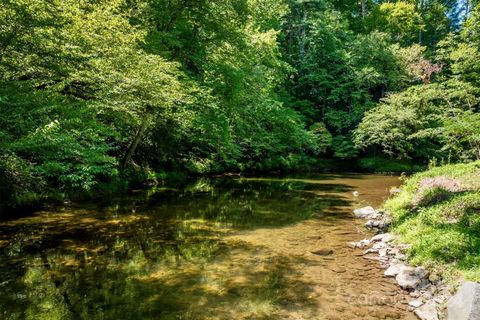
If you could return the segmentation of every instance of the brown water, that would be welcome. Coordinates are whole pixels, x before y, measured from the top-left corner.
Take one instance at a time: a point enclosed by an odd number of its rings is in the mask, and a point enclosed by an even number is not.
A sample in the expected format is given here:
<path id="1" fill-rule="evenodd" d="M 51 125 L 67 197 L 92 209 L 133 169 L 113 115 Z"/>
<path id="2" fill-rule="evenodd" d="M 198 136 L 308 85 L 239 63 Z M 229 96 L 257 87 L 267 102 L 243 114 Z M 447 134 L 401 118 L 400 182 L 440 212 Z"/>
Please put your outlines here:
<path id="1" fill-rule="evenodd" d="M 399 184 L 398 178 L 378 175 L 319 175 L 304 178 L 202 179 L 187 185 L 135 193 L 121 199 L 108 199 L 101 203 L 77 205 L 40 212 L 28 217 L 0 223 L 0 318 L 6 319 L 350 319 L 415 319 L 407 310 L 406 296 L 392 281 L 383 278 L 378 262 L 364 259 L 360 251 L 347 248 L 347 242 L 371 236 L 351 214 L 353 208 L 365 205 L 379 206 L 388 193 L 388 189 Z M 319 249 L 333 250 L 333 255 L 321 256 L 310 253 Z M 353 197 L 352 191 L 361 192 L 358 198 Z"/>

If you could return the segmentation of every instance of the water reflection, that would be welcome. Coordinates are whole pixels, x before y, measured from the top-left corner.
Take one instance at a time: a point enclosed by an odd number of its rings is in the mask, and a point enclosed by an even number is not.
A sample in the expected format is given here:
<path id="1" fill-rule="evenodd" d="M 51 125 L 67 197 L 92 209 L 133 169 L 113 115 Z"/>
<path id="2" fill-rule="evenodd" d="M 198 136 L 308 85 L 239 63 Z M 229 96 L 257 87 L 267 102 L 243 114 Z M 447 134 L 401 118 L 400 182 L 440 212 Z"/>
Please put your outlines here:
<path id="1" fill-rule="evenodd" d="M 324 177 L 317 179 L 201 179 L 187 185 L 136 193 L 120 199 L 107 199 L 101 204 L 87 204 L 41 212 L 29 217 L 0 223 L 0 315 L 6 319 L 277 319 L 317 317 L 325 302 L 315 286 L 305 275 L 307 267 L 321 268 L 323 262 L 316 257 L 305 256 L 305 246 L 318 241 L 316 220 L 326 228 L 352 222 L 351 216 L 345 213 L 355 200 L 349 194 L 359 186 L 351 181 L 367 181 L 364 176 L 341 177 Z M 386 182 L 376 183 L 377 196 L 385 193 Z M 304 242 L 293 244 L 295 250 L 287 249 L 293 242 L 291 237 L 305 237 Z M 275 243 L 282 244 L 283 248 L 276 248 Z M 315 232 L 314 236 L 305 233 Z"/>

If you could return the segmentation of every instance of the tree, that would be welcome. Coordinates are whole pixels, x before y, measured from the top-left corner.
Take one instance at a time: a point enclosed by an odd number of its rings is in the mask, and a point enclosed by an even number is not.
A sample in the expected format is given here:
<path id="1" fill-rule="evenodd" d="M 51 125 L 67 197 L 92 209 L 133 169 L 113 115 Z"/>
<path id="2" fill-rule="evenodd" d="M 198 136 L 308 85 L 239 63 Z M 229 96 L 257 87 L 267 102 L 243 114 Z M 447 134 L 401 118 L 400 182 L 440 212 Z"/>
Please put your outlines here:
<path id="1" fill-rule="evenodd" d="M 389 34 L 394 42 L 397 42 L 403 45 L 409 45 L 417 41 L 419 32 L 424 31 L 425 29 L 425 23 L 415 4 L 405 1 L 397 1 L 393 2 L 383 2 L 370 17 L 369 24 L 374 26 L 380 30 Z"/>
<path id="2" fill-rule="evenodd" d="M 437 83 L 426 85 L 413 86 L 402 92 L 390 95 L 379 105 L 368 112 L 355 132 L 355 143 L 360 148 L 375 146 L 390 156 L 398 158 L 408 158 L 427 159 L 432 157 L 445 158 L 449 156 L 448 150 L 456 149 L 455 154 L 450 155 L 456 159 L 464 158 L 468 152 L 463 152 L 463 145 L 467 140 L 461 142 L 460 139 L 453 140 L 449 138 L 455 130 L 451 123 L 451 119 L 465 119 L 473 111 L 478 108 L 479 100 L 474 87 L 467 83 L 452 80 L 442 83 Z M 477 124 L 474 120 L 468 127 L 473 128 Z M 470 134 L 472 141 L 476 139 L 474 134 Z"/>

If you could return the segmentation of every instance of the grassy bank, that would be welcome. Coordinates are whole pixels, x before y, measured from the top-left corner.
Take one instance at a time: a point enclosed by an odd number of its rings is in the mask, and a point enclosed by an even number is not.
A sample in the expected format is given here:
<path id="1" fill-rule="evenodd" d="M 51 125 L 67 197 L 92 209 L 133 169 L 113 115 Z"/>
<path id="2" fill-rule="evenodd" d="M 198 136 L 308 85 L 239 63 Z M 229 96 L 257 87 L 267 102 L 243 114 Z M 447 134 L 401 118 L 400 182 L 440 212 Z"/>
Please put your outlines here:
<path id="1" fill-rule="evenodd" d="M 433 168 L 408 178 L 405 183 L 400 194 L 386 202 L 385 207 L 392 215 L 394 221 L 392 230 L 399 235 L 400 241 L 413 244 L 408 253 L 412 264 L 420 264 L 430 268 L 433 276 L 440 275 L 448 281 L 460 278 L 476 281 L 480 281 L 480 161 L 465 164 L 447 165 Z"/>

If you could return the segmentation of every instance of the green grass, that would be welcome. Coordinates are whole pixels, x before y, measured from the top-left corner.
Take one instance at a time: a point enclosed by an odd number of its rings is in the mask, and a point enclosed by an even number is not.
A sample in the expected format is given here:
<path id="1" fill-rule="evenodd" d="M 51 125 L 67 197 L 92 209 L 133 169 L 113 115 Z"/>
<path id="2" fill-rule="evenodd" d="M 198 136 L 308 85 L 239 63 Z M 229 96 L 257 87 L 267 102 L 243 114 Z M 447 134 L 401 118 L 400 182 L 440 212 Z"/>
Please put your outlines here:
<path id="1" fill-rule="evenodd" d="M 394 221 L 392 231 L 399 235 L 399 241 L 413 244 L 408 253 L 411 263 L 415 265 L 424 265 L 432 271 L 433 276 L 440 275 L 449 282 L 459 278 L 475 281 L 480 281 L 480 160 L 466 164 L 459 164 L 436 167 L 408 178 L 403 186 L 400 194 L 386 202 L 384 206 L 392 215 Z M 446 187 L 440 186 L 421 188 L 421 184 L 425 179 L 442 177 L 458 182 L 462 190 L 450 190 Z"/>

